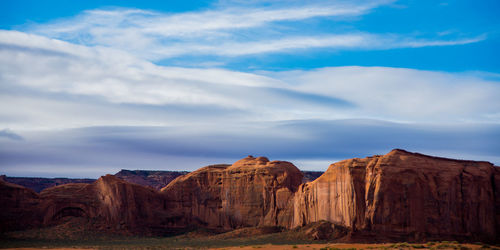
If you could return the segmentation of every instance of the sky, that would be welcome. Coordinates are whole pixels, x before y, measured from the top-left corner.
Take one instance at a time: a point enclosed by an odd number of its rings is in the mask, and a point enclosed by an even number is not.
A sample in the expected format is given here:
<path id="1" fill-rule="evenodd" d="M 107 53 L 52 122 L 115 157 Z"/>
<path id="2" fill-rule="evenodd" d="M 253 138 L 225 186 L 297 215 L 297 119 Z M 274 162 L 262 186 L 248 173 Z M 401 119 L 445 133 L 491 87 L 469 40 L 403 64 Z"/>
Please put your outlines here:
<path id="1" fill-rule="evenodd" d="M 193 170 L 209 164 L 230 163 L 250 155 L 289 161 L 304 170 L 326 170 L 330 164 L 343 159 L 384 154 L 395 148 L 452 158 L 489 161 L 500 166 L 500 2 L 495 0 L 473 1 L 432 0 L 310 1 L 251 1 L 231 0 L 209 1 L 56 1 L 0 0 L 0 155 L 0 174 L 11 176 L 70 177 L 96 177 L 122 169 Z"/>

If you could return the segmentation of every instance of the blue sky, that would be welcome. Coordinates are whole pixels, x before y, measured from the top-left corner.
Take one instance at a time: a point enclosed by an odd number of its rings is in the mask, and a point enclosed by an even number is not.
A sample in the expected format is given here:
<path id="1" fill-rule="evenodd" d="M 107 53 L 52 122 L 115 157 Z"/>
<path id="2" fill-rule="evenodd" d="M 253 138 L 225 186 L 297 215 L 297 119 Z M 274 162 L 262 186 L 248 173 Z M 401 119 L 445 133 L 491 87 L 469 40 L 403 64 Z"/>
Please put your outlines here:
<path id="1" fill-rule="evenodd" d="M 0 20 L 0 100 L 4 104 L 0 109 L 0 172 L 9 175 L 96 177 L 122 168 L 143 169 L 192 170 L 207 164 L 232 162 L 249 154 L 294 162 L 299 168 L 323 170 L 336 160 L 384 153 L 396 148 L 449 157 L 490 161 L 500 165 L 500 52 L 499 1 L 237 1 L 76 1 L 2 1 Z"/>

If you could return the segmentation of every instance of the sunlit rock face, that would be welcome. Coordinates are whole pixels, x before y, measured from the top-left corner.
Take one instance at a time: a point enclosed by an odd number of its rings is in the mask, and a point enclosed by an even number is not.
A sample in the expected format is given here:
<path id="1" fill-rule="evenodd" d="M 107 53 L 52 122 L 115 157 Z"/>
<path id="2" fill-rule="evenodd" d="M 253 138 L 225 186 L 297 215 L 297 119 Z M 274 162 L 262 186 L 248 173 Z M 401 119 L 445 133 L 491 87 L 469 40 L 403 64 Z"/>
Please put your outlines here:
<path id="1" fill-rule="evenodd" d="M 295 195 L 289 209 L 293 210 L 294 217 L 286 226 L 291 228 L 322 220 L 349 227 L 353 232 L 368 231 L 381 235 L 393 236 L 398 235 L 415 240 L 432 237 L 443 238 L 464 238 L 493 239 L 499 235 L 500 225 L 499 217 L 500 183 L 499 168 L 487 162 L 464 161 L 433 157 L 394 149 L 389 154 L 361 159 L 351 159 L 332 164 L 322 176 L 312 182 L 301 185 Z"/>
<path id="2" fill-rule="evenodd" d="M 251 156 L 235 162 L 232 166 L 217 165 L 205 167 L 184 176 L 179 177 L 161 190 L 167 196 L 168 209 L 179 219 L 171 224 L 174 226 L 183 226 L 191 224 L 197 224 L 213 228 L 231 229 L 250 226 L 278 225 L 291 219 L 291 214 L 283 213 L 290 199 L 301 183 L 303 175 L 292 163 L 281 161 L 270 161 L 264 157 L 255 158 Z"/>

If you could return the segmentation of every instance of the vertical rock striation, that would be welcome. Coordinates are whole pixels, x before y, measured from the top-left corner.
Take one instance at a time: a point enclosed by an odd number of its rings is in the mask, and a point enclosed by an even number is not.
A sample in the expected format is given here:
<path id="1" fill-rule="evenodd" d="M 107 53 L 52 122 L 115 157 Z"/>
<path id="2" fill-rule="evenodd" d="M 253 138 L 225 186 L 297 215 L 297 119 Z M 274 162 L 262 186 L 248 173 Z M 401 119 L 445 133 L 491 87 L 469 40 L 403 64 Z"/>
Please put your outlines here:
<path id="1" fill-rule="evenodd" d="M 164 229 L 165 220 L 168 216 L 166 208 L 164 196 L 153 189 L 134 184 L 129 183 L 111 175 L 107 175 L 100 178 L 92 184 L 68 184 L 50 188 L 43 190 L 40 194 L 40 204 L 38 208 L 42 216 L 42 221 L 44 226 L 57 225 L 69 218 L 85 218 L 94 228 L 105 231 L 112 232 L 147 234 L 153 233 L 158 230 Z"/>
<path id="2" fill-rule="evenodd" d="M 370 157 L 362 159 L 351 159 L 332 164 L 324 174 L 313 182 L 301 185 L 295 195 L 289 209 L 293 210 L 293 220 L 283 226 L 295 227 L 322 220 L 348 227 L 354 232 L 371 232 L 378 235 L 393 236 L 417 240 L 427 238 L 469 238 L 491 240 L 498 236 L 499 179 L 498 168 L 487 162 L 454 160 L 429 156 L 398 150 L 394 150 L 386 155 Z"/>
<path id="3" fill-rule="evenodd" d="M 211 228 L 232 229 L 251 226 L 277 225 L 291 219 L 291 214 L 282 213 L 302 180 L 302 174 L 292 163 L 281 161 L 270 161 L 264 157 L 255 158 L 251 156 L 235 162 L 232 166 L 220 165 L 208 166 L 178 178 L 161 190 L 167 197 L 168 208 L 172 213 L 172 226 L 183 227 L 190 224 L 202 225 Z"/>

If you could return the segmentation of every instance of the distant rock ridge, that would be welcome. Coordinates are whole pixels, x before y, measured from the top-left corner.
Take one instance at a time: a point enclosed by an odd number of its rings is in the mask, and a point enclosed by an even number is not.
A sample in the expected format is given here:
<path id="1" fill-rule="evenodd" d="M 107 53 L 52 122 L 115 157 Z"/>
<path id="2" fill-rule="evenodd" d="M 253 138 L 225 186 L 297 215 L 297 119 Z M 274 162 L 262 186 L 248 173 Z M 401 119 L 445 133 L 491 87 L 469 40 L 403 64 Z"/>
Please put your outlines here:
<path id="1" fill-rule="evenodd" d="M 49 178 L 27 177 L 12 177 L 3 175 L 4 181 L 11 183 L 17 184 L 31 189 L 38 193 L 47 188 L 55 186 L 73 183 L 92 183 L 97 179 L 85 178 Z"/>
<path id="2" fill-rule="evenodd" d="M 114 175 L 115 176 L 126 181 L 137 184 L 154 188 L 159 190 L 167 185 L 173 180 L 178 177 L 190 173 L 187 171 L 169 171 L 147 170 L 127 170 L 123 169 Z"/>
<path id="3" fill-rule="evenodd" d="M 175 171 L 153 170 L 131 170 L 121 169 L 115 176 L 126 181 L 144 186 L 148 186 L 159 190 L 169 184 L 173 180 L 178 177 L 189 173 L 189 171 Z M 2 175 L 0 175 L 0 178 L 7 182 L 20 185 L 31 189 L 38 193 L 47 188 L 72 183 L 87 183 L 89 184 L 97 180 L 96 179 L 86 178 L 51 178 L 29 177 L 13 177 Z M 304 177 L 302 182 L 309 182 L 319 177 L 324 172 L 320 171 L 302 171 Z M 220 165 L 231 166 L 228 164 L 222 164 Z"/>
<path id="4" fill-rule="evenodd" d="M 211 165 L 178 177 L 160 190 L 130 183 L 111 175 L 104 176 L 90 184 L 67 184 L 45 189 L 39 194 L 27 188 L 0 180 L 0 231 L 8 231 L 51 226 L 72 218 L 86 218 L 95 230 L 116 233 L 155 235 L 189 227 L 202 227 L 226 231 L 239 228 L 261 226 L 277 226 L 291 229 L 320 222 L 318 228 L 339 228 L 343 230 L 329 230 L 345 240 L 390 241 L 459 240 L 499 242 L 500 236 L 500 168 L 488 162 L 459 160 L 428 156 L 397 149 L 384 155 L 344 160 L 331 165 L 325 173 L 313 181 L 302 184 L 303 174 L 292 163 L 283 161 L 270 161 L 266 158 L 249 156 L 230 165 Z M 315 238 L 332 238 L 323 232 L 314 232 Z"/>

